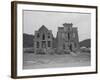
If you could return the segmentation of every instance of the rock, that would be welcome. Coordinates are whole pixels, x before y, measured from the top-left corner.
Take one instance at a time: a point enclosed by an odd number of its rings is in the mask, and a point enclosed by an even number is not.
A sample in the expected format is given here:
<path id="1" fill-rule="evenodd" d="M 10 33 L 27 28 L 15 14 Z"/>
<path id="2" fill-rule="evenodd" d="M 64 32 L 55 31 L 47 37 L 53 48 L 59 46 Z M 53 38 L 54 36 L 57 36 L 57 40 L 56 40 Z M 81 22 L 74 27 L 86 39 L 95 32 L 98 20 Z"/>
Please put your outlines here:
<path id="1" fill-rule="evenodd" d="M 77 54 L 73 52 L 71 52 L 69 53 L 73 56 L 77 56 Z"/>

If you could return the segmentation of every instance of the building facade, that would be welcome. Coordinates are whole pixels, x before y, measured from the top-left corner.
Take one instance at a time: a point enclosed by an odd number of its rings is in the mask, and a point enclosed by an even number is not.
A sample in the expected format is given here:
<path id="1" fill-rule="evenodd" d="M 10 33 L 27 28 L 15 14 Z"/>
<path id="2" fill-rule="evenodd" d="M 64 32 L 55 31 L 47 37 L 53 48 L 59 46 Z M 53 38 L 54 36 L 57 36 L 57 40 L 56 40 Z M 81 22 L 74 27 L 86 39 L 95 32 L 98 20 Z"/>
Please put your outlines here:
<path id="1" fill-rule="evenodd" d="M 79 48 L 79 44 L 78 31 L 76 27 L 75 26 L 74 28 L 72 23 L 64 23 L 63 26 L 65 27 L 58 27 L 57 35 L 55 39 L 53 36 L 52 31 L 47 29 L 43 24 L 38 31 L 35 31 L 34 40 L 34 50 L 36 54 L 39 50 L 41 50 L 45 53 L 48 53 L 49 50 L 53 50 L 56 49 L 56 50 L 71 51 L 72 52 L 78 50 Z"/>
<path id="2" fill-rule="evenodd" d="M 53 48 L 53 38 L 52 31 L 47 29 L 43 24 L 38 31 L 35 31 L 35 33 L 34 38 L 35 36 L 34 41 L 34 49 L 35 53 L 39 51 L 37 50 L 43 50 L 41 51 L 46 52 L 47 49 Z"/>
<path id="3" fill-rule="evenodd" d="M 71 23 L 64 23 L 63 26 L 65 27 L 58 27 L 57 38 L 57 49 L 61 50 L 59 49 L 63 50 L 70 51 L 75 51 L 79 49 L 79 44 L 78 31 L 76 27 L 71 27 L 74 25 Z"/>

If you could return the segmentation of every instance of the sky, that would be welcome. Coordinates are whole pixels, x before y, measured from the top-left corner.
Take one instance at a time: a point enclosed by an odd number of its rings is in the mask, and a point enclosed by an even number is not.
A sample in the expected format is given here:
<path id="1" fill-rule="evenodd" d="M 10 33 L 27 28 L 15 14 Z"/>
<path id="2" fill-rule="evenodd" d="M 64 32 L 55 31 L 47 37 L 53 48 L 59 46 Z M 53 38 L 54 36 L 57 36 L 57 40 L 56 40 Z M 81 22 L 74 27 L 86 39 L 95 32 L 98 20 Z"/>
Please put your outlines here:
<path id="1" fill-rule="evenodd" d="M 72 23 L 73 25 L 73 27 L 77 27 L 78 31 L 79 41 L 80 41 L 91 38 L 91 14 L 87 13 L 89 14 L 85 13 L 80 13 L 72 12 L 74 13 L 68 12 L 59 12 L 43 11 L 33 11 L 35 10 L 31 11 L 32 10 L 28 11 L 30 10 L 24 10 L 23 13 L 23 33 L 25 33 L 34 35 L 35 31 L 39 29 L 42 25 L 44 25 L 50 30 L 52 30 L 53 36 L 56 37 L 58 29 L 58 27 L 63 27 L 63 24 L 66 23 Z"/>

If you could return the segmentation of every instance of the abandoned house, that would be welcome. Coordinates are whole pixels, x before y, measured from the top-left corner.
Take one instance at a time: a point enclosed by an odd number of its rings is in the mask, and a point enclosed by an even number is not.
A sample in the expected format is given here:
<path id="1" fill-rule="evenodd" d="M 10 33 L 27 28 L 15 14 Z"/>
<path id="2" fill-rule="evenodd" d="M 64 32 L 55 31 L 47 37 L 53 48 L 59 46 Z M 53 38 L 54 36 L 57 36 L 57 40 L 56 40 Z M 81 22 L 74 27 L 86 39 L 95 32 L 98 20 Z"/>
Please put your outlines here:
<path id="1" fill-rule="evenodd" d="M 56 36 L 57 40 L 57 48 L 59 49 L 68 50 L 66 51 L 70 50 L 68 51 L 74 51 L 78 49 L 79 49 L 79 43 L 78 32 L 76 27 L 71 27 L 74 25 L 71 23 L 64 23 L 63 26 L 65 27 L 58 27 L 57 38 Z"/>
<path id="2" fill-rule="evenodd" d="M 34 51 L 36 52 L 40 49 L 42 49 L 45 53 L 47 49 L 51 49 L 55 48 L 59 50 L 72 51 L 78 50 L 79 48 L 79 44 L 78 31 L 76 27 L 71 27 L 74 25 L 71 23 L 65 23 L 64 22 L 63 27 L 58 27 L 58 30 L 56 38 L 53 37 L 52 31 L 47 29 L 43 24 L 38 31 L 35 31 L 35 33 L 34 38 L 35 36 L 34 41 Z"/>
<path id="3" fill-rule="evenodd" d="M 35 52 L 40 49 L 44 50 L 44 51 L 49 48 L 53 48 L 53 38 L 52 31 L 47 29 L 43 24 L 38 31 L 35 31 L 35 35 L 33 36 L 35 36 L 34 43 L 34 48 Z"/>

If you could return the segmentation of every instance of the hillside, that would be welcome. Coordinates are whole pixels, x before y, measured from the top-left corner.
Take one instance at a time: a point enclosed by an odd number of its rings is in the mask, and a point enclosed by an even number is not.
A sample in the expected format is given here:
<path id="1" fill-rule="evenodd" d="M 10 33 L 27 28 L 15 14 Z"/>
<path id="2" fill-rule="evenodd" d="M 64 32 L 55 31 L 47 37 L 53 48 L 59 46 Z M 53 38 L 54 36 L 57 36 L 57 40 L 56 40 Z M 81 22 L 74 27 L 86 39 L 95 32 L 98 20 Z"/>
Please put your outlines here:
<path id="1" fill-rule="evenodd" d="M 33 39 L 34 41 L 34 36 L 33 35 L 25 34 L 24 32 L 23 37 L 23 46 L 24 48 L 29 47 L 33 47 L 34 44 Z"/>
<path id="2" fill-rule="evenodd" d="M 80 47 L 89 47 L 90 49 L 91 45 L 91 40 L 89 39 L 85 39 L 87 40 L 84 40 L 79 43 L 80 45 Z"/>

